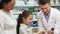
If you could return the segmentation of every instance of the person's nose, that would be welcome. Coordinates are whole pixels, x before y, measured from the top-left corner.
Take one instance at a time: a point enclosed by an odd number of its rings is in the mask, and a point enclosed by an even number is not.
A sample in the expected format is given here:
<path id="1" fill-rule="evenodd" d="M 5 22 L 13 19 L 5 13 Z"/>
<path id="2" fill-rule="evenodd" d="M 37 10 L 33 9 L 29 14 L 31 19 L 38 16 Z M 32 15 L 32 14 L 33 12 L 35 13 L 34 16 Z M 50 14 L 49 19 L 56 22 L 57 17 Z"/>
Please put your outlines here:
<path id="1" fill-rule="evenodd" d="M 42 10 L 45 12 L 46 12 L 46 9 Z"/>

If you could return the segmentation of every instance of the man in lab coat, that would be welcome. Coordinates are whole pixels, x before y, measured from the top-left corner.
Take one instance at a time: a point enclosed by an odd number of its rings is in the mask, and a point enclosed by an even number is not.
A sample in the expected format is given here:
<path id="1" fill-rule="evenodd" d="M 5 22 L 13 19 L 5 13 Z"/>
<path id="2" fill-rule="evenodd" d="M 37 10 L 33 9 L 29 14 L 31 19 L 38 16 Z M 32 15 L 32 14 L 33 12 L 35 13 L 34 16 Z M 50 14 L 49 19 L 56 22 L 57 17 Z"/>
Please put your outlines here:
<path id="1" fill-rule="evenodd" d="M 59 29 L 60 31 L 60 14 L 59 10 L 58 10 L 54 8 L 50 7 L 50 0 L 38 0 L 38 3 L 41 10 L 37 15 L 38 23 L 38 27 L 40 32 L 46 32 L 44 33 L 48 32 L 50 34 L 60 34 Z"/>

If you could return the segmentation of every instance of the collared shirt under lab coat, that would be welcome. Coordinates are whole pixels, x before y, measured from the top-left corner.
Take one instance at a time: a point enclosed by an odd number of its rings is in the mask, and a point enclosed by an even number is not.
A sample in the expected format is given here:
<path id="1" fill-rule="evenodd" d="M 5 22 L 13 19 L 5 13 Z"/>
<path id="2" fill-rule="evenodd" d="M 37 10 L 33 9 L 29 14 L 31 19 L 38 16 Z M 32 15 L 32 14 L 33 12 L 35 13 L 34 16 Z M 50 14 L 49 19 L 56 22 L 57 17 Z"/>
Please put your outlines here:
<path id="1" fill-rule="evenodd" d="M 51 28 L 54 28 L 54 34 L 58 34 L 59 33 L 60 34 L 60 14 L 59 10 L 52 8 L 50 10 L 50 14 L 48 22 L 47 22 L 43 12 L 41 10 L 37 15 L 38 23 L 39 31 L 43 31 L 43 28 L 46 28 L 47 30 L 51 30 Z M 56 33 L 56 31 L 57 31 L 57 32 Z"/>
<path id="2" fill-rule="evenodd" d="M 32 34 L 32 29 L 26 25 L 25 24 L 21 24 L 20 27 L 20 34 Z"/>
<path id="3" fill-rule="evenodd" d="M 16 34 L 16 24 L 17 24 L 15 19 L 12 14 L 13 13 L 9 13 L 9 14 L 4 12 L 3 10 L 0 10 L 0 34 Z"/>

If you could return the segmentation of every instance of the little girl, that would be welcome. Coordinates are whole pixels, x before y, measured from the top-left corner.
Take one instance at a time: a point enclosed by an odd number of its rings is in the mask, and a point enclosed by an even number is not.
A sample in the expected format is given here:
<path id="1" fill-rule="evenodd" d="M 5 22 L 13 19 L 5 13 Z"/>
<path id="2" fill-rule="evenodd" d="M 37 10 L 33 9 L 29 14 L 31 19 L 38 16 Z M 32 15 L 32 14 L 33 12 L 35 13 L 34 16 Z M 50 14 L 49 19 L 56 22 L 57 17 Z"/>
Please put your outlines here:
<path id="1" fill-rule="evenodd" d="M 32 20 L 33 16 L 32 13 L 27 10 L 24 10 L 22 14 L 19 14 L 17 21 L 18 22 L 17 27 L 17 34 L 32 34 L 32 29 L 30 28 L 30 24 Z"/>

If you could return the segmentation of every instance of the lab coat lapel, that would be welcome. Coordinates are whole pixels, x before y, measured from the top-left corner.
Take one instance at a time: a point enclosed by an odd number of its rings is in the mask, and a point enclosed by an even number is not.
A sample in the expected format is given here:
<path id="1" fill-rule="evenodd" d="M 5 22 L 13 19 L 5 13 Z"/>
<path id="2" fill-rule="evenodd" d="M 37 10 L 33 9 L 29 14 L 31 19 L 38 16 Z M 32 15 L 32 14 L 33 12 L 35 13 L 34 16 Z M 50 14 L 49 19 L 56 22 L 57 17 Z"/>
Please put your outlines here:
<path id="1" fill-rule="evenodd" d="M 42 14 L 41 19 L 43 23 L 41 24 L 45 26 L 42 27 L 46 28 L 47 26 L 47 22 L 43 12 L 42 12 L 41 16 Z"/>
<path id="2" fill-rule="evenodd" d="M 51 23 L 53 19 L 54 15 L 53 17 L 53 13 L 51 9 L 49 18 L 48 23 Z"/>
<path id="3" fill-rule="evenodd" d="M 52 10 L 51 8 L 49 20 L 48 21 L 47 28 L 50 28 L 50 29 L 54 27 L 54 14 Z M 48 26 L 49 26 L 50 27 L 48 27 Z"/>
<path id="4" fill-rule="evenodd" d="M 54 18 L 53 13 L 51 9 L 49 18 L 48 23 L 43 12 L 42 12 L 41 16 L 42 14 L 41 18 L 44 25 L 44 27 L 49 28 L 47 27 L 51 25 L 52 22 L 53 24 L 53 16 Z"/>

